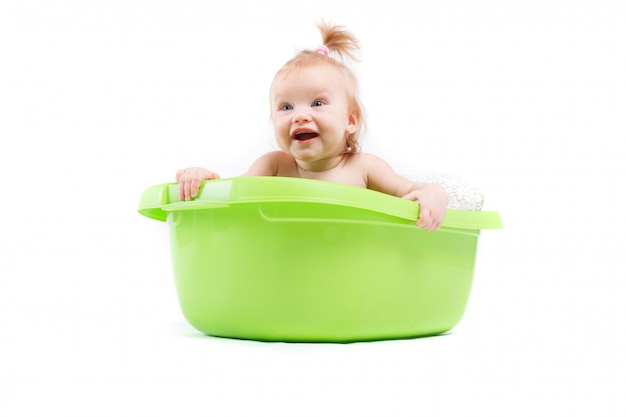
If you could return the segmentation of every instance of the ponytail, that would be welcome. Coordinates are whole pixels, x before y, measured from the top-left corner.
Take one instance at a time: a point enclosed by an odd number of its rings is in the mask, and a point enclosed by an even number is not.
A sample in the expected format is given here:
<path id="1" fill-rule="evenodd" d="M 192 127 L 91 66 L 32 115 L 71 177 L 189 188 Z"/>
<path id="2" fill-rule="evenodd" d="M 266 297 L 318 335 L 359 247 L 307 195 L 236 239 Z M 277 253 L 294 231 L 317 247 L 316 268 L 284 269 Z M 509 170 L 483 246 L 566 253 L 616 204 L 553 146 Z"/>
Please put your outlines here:
<path id="1" fill-rule="evenodd" d="M 356 37 L 341 26 L 333 26 L 323 20 L 316 25 L 322 36 L 322 46 L 326 47 L 328 50 L 337 52 L 341 59 L 348 58 L 354 61 L 359 61 L 358 54 L 360 50 L 360 45 Z"/>

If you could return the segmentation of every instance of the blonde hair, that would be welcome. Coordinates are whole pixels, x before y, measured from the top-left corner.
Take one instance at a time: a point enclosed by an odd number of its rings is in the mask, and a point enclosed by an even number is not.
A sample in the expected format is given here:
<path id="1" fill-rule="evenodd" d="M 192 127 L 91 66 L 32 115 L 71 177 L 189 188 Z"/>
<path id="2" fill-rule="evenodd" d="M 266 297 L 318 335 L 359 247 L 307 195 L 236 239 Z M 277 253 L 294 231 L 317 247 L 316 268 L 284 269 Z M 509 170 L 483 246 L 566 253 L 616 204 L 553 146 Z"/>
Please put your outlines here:
<path id="1" fill-rule="evenodd" d="M 352 70 L 344 64 L 344 59 L 348 58 L 354 61 L 359 61 L 358 54 L 360 50 L 360 46 L 356 37 L 342 26 L 332 25 L 324 21 L 322 21 L 316 25 L 322 36 L 322 47 L 326 47 L 329 52 L 334 52 L 339 56 L 339 60 L 319 51 L 319 46 L 317 50 L 306 49 L 301 51 L 293 58 L 284 64 L 275 75 L 272 85 L 278 77 L 299 69 L 311 67 L 318 65 L 327 65 L 337 69 L 344 79 L 349 109 L 354 115 L 357 121 L 356 131 L 346 137 L 346 153 L 355 153 L 360 151 L 359 136 L 365 125 L 363 108 L 360 102 L 359 95 L 358 81 Z"/>

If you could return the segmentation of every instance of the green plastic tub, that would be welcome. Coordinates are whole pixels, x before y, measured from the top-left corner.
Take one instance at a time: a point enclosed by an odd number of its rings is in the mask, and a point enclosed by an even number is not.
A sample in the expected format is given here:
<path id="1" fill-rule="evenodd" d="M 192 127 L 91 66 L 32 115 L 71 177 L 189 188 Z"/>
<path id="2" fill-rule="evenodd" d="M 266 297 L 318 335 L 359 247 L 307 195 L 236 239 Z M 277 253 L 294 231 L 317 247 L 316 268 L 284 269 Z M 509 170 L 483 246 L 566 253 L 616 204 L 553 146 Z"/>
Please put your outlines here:
<path id="1" fill-rule="evenodd" d="M 424 231 L 415 225 L 419 210 L 419 204 L 370 190 L 322 181 L 279 177 L 239 177 L 205 182 L 198 197 L 191 202 L 178 201 L 178 184 L 163 184 L 146 189 L 141 198 L 138 211 L 143 215 L 169 224 L 173 270 L 180 305 L 185 318 L 200 332 L 216 336 L 271 341 L 344 342 L 407 338 L 439 334 L 453 328 L 463 315 L 471 289 L 479 230 L 502 227 L 498 213 L 448 210 L 441 229 L 435 232 Z"/>

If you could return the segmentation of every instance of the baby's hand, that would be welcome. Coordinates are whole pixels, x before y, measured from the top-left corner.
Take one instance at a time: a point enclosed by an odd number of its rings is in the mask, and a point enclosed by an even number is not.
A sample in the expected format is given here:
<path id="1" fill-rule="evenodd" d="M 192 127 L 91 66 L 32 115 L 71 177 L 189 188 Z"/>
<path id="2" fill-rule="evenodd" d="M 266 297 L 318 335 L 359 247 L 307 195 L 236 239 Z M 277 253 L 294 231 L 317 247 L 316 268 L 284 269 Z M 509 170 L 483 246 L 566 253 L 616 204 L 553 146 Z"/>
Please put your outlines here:
<path id="1" fill-rule="evenodd" d="M 182 201 L 186 201 L 190 200 L 198 195 L 199 189 L 203 180 L 219 179 L 220 178 L 218 174 L 201 167 L 193 167 L 191 168 L 181 169 L 176 174 L 176 180 L 179 184 L 179 199 Z"/>
<path id="2" fill-rule="evenodd" d="M 416 201 L 420 204 L 420 214 L 416 225 L 428 231 L 431 231 L 439 229 L 444 219 L 448 203 L 448 195 L 441 185 L 437 184 L 418 184 L 418 188 L 403 196 L 404 199 Z"/>

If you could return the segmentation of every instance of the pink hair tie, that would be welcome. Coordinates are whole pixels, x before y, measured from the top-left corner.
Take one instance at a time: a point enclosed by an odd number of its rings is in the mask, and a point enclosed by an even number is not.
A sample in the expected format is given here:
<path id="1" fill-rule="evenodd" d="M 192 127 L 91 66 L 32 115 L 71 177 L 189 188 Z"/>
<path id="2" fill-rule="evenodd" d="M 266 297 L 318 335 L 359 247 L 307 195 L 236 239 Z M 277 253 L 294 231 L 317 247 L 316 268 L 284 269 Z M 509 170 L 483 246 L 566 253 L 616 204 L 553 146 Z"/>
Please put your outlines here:
<path id="1" fill-rule="evenodd" d="M 323 45 L 320 45 L 316 47 L 315 52 L 328 56 L 330 51 L 329 50 L 327 46 Z"/>

